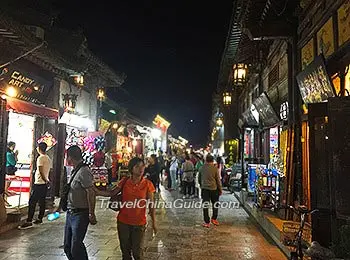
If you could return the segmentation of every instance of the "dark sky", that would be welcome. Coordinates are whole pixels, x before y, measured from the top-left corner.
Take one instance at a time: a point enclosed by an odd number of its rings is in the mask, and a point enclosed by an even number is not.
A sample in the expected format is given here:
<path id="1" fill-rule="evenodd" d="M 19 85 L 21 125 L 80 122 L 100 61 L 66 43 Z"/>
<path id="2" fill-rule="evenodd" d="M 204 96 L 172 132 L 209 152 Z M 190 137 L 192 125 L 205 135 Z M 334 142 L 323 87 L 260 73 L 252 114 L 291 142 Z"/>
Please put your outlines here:
<path id="1" fill-rule="evenodd" d="M 128 78 L 124 85 L 125 91 L 117 90 L 110 92 L 111 97 L 126 107 L 133 114 L 148 123 L 152 122 L 152 118 L 158 113 L 173 123 L 169 131 L 190 139 L 193 144 L 205 144 L 209 131 L 209 122 L 211 111 L 211 97 L 216 86 L 221 56 L 227 34 L 233 0 L 207 1 L 133 1 L 127 0 L 121 1 L 115 0 L 112 5 L 104 4 L 104 1 L 84 2 L 79 1 L 59 2 L 61 7 L 60 23 L 73 28 L 77 26 L 82 27 L 87 37 L 90 49 L 114 69 L 126 73 Z M 194 123 L 189 123 L 192 118 Z"/>

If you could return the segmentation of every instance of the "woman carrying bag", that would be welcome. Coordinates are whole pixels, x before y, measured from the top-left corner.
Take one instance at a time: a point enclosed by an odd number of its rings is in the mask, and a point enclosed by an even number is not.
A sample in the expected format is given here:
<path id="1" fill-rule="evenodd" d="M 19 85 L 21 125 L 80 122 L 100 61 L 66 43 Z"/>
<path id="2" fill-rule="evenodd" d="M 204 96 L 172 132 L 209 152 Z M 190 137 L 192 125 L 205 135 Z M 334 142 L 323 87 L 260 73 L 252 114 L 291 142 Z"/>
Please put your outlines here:
<path id="1" fill-rule="evenodd" d="M 129 161 L 128 168 L 131 177 L 125 177 L 121 180 L 116 188 L 111 191 L 101 191 L 96 189 L 96 195 L 99 195 L 109 197 L 113 197 L 121 192 L 122 194 L 120 204 L 121 205 L 119 213 L 117 217 L 118 225 L 118 233 L 123 260 L 131 260 L 133 256 L 134 260 L 139 260 L 143 259 L 143 252 L 144 236 L 147 222 L 146 215 L 146 200 L 153 202 L 155 189 L 152 182 L 143 177 L 145 166 L 142 159 L 135 157 Z M 155 220 L 155 210 L 154 203 L 149 203 L 149 215 L 151 215 L 153 232 L 156 233 L 157 231 Z M 125 206 L 129 204 L 132 203 L 133 207 Z"/>

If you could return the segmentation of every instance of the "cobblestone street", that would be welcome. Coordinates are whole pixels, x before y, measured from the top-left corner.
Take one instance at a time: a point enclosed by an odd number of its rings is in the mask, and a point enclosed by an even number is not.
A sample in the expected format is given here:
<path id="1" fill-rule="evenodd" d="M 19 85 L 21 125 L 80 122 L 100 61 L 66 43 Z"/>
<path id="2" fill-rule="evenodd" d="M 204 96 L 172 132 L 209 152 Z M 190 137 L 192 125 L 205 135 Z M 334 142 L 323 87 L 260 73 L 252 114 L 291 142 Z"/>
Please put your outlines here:
<path id="1" fill-rule="evenodd" d="M 282 260 L 286 258 L 275 245 L 263 236 L 249 218 L 242 208 L 234 209 L 221 209 L 219 215 L 220 227 L 211 226 L 208 230 L 202 227 L 202 211 L 198 209 L 168 209 L 157 210 L 158 233 L 154 238 L 148 230 L 145 244 L 146 248 L 145 259 L 157 259 L 161 260 L 170 259 L 227 259 Z M 63 236 L 64 216 L 53 222 L 45 221 L 43 225 L 24 231 L 14 230 L 0 236 L 0 259 L 14 259 L 18 260 L 41 259 L 57 260 L 66 258 L 61 247 L 63 240 Z M 112 259 L 121 259 L 115 216 L 110 210 L 101 209 L 101 200 L 97 206 L 98 225 L 90 226 L 85 241 L 90 258 L 99 260 Z M 177 198 L 180 194 L 163 191 L 161 196 L 167 203 Z M 231 201 L 237 201 L 231 194 L 225 193 L 220 200 Z"/>

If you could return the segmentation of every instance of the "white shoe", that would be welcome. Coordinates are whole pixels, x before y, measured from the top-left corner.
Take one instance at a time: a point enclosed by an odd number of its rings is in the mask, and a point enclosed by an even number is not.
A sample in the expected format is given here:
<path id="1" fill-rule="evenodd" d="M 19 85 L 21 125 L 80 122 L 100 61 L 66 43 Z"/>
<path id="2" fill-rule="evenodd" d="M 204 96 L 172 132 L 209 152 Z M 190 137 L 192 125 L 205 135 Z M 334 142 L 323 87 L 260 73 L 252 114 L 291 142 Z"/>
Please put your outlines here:
<path id="1" fill-rule="evenodd" d="M 187 197 L 185 195 L 181 198 L 186 199 Z"/>

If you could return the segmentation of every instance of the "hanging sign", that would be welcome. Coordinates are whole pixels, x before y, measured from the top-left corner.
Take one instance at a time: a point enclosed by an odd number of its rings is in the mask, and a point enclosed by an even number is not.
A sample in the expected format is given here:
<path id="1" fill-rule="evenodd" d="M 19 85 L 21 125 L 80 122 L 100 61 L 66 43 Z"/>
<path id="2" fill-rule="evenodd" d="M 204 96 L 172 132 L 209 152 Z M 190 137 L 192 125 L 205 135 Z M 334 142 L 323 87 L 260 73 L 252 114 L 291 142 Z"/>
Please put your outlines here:
<path id="1" fill-rule="evenodd" d="M 31 73 L 19 67 L 10 66 L 0 69 L 0 91 L 6 94 L 6 89 L 9 87 L 13 87 L 17 92 L 16 98 L 26 101 L 38 104 L 45 104 L 45 103 L 49 89 L 49 85 L 54 83 L 53 82 Z"/>
<path id="2" fill-rule="evenodd" d="M 38 144 L 43 142 L 47 144 L 47 151 L 49 150 L 57 144 L 57 140 L 53 137 L 53 135 L 47 132 L 45 134 L 40 137 L 37 141 Z"/>

